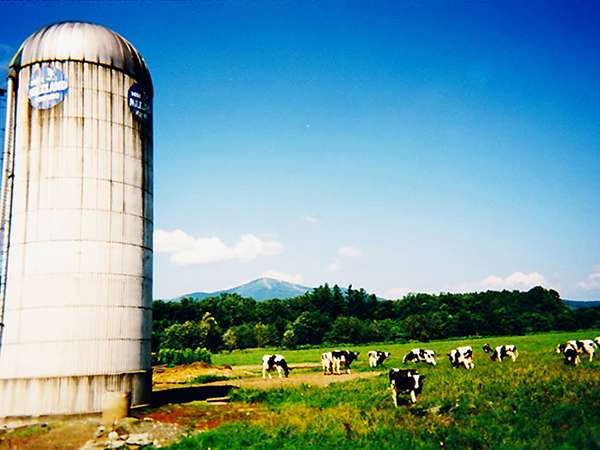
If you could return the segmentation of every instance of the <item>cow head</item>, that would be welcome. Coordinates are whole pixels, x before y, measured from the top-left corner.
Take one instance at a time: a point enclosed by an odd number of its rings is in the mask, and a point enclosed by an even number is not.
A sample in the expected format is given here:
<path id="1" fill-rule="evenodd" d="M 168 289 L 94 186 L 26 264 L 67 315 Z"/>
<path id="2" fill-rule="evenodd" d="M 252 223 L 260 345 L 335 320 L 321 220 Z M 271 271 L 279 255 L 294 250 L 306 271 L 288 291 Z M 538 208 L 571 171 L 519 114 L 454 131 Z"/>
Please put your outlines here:
<path id="1" fill-rule="evenodd" d="M 417 374 L 412 377 L 413 378 L 415 383 L 414 385 L 414 389 L 413 389 L 416 395 L 418 395 L 421 393 L 423 385 L 423 381 L 425 380 L 426 376 Z"/>
<path id="2" fill-rule="evenodd" d="M 485 343 L 483 346 L 483 351 L 486 353 L 492 353 L 493 351 L 489 343 Z"/>
<path id="3" fill-rule="evenodd" d="M 435 356 L 435 352 L 432 350 L 425 350 L 423 353 L 423 360 L 427 363 L 435 366 L 436 364 Z"/>
<path id="4" fill-rule="evenodd" d="M 578 351 L 571 347 L 568 348 L 564 350 L 565 357 L 565 361 L 564 361 L 566 365 L 571 365 L 576 366 L 580 363 Z"/>
<path id="5" fill-rule="evenodd" d="M 451 364 L 453 367 L 457 367 L 459 363 L 458 362 L 458 351 L 455 349 L 448 353 L 447 355 Z"/>

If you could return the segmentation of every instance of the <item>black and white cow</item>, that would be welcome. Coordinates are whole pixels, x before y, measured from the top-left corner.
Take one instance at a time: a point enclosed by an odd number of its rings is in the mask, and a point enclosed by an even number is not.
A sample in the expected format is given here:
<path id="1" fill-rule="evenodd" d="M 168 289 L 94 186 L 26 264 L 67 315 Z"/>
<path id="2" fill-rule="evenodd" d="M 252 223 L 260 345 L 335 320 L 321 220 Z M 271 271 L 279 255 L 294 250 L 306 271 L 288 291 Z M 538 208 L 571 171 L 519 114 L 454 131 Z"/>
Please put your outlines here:
<path id="1" fill-rule="evenodd" d="M 563 353 L 565 357 L 564 364 L 569 365 L 577 366 L 580 361 L 579 356 L 579 352 L 576 346 L 575 346 L 570 343 L 560 344 L 557 347 L 557 353 Z"/>
<path id="2" fill-rule="evenodd" d="M 272 377 L 270 372 L 276 369 L 278 372 L 280 378 L 282 378 L 282 370 L 287 378 L 291 369 L 290 369 L 286 363 L 285 358 L 281 355 L 264 355 L 262 359 L 263 365 L 263 379 L 266 379 L 266 374 L 268 374 L 269 378 L 273 378 Z"/>
<path id="3" fill-rule="evenodd" d="M 593 340 L 571 340 L 564 344 L 560 344 L 557 348 L 557 353 L 561 353 L 561 345 L 565 345 L 569 344 L 575 348 L 579 354 L 586 353 L 589 357 L 589 362 L 593 361 L 594 356 L 597 345 Z"/>
<path id="4" fill-rule="evenodd" d="M 600 347 L 600 336 L 599 336 L 595 338 L 594 341 L 598 347 L 599 345 Z"/>
<path id="5" fill-rule="evenodd" d="M 453 350 L 447 354 L 453 368 L 457 368 L 462 364 L 467 369 L 474 368 L 473 357 L 473 348 L 470 346 L 463 346 Z"/>
<path id="6" fill-rule="evenodd" d="M 423 361 L 427 363 L 436 366 L 435 353 L 433 350 L 427 350 L 416 348 L 411 350 L 408 354 L 404 356 L 403 361 L 404 365 L 405 364 L 410 361 L 418 362 Z"/>
<path id="7" fill-rule="evenodd" d="M 372 368 L 382 364 L 391 354 L 390 352 L 373 351 L 369 351 L 368 354 L 369 362 L 369 366 Z"/>
<path id="8" fill-rule="evenodd" d="M 518 351 L 515 345 L 505 345 L 497 346 L 494 350 L 487 342 L 483 347 L 484 352 L 488 353 L 492 353 L 491 357 L 490 357 L 492 361 L 498 361 L 502 362 L 503 358 L 509 357 L 515 362 L 519 355 Z"/>
<path id="9" fill-rule="evenodd" d="M 409 393 L 413 403 L 416 403 L 417 396 L 420 395 L 425 377 L 424 375 L 419 375 L 417 371 L 413 369 L 404 370 L 395 368 L 390 370 L 389 374 L 390 386 L 395 407 L 398 407 L 398 394 L 401 393 L 405 394 Z"/>
<path id="10" fill-rule="evenodd" d="M 358 359 L 359 352 L 343 350 L 335 350 L 331 352 L 322 353 L 322 366 L 324 375 L 326 375 L 328 370 L 332 374 L 341 374 L 341 367 L 345 368 L 347 373 L 351 374 L 351 365 L 353 361 Z"/>

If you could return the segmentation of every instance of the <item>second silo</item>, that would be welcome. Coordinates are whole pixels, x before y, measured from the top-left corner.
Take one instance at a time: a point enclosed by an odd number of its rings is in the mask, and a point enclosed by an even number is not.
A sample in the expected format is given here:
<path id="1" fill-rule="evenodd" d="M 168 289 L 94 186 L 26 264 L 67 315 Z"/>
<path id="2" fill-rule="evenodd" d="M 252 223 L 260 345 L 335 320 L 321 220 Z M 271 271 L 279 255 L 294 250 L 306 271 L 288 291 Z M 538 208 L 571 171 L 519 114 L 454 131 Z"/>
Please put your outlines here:
<path id="1" fill-rule="evenodd" d="M 152 82 L 145 62 L 129 42 L 102 26 L 78 22 L 66 22 L 45 27 L 26 40 L 10 65 L 7 113 L 11 130 L 6 130 L 4 190 L 8 192 L 11 206 L 5 214 L 10 231 L 2 309 L 3 325 L 0 341 L 0 417 L 31 416 L 99 411 L 106 391 L 130 392 L 133 405 L 148 402 L 151 389 L 150 345 L 151 335 L 153 195 Z"/>

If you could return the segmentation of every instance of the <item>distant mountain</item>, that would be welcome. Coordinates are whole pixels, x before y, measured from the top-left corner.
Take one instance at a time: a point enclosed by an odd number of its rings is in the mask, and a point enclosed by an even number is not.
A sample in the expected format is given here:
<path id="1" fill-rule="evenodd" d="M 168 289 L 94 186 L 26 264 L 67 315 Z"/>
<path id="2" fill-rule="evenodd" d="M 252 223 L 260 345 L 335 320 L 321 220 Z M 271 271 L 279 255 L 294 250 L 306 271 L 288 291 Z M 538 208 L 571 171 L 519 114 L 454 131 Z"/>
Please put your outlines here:
<path id="1" fill-rule="evenodd" d="M 567 300 L 563 300 L 566 306 L 567 306 L 574 309 L 579 309 L 593 307 L 600 307 L 600 301 L 581 301 Z"/>
<path id="2" fill-rule="evenodd" d="M 284 281 L 268 278 L 261 278 L 233 288 L 209 293 L 203 292 L 197 292 L 188 294 L 172 299 L 172 301 L 177 301 L 183 298 L 191 298 L 198 300 L 210 297 L 218 297 L 223 293 L 227 294 L 236 293 L 243 297 L 252 298 L 257 301 L 262 301 L 273 298 L 284 299 L 292 298 L 302 295 L 307 292 L 311 292 L 313 288 L 307 287 Z"/>

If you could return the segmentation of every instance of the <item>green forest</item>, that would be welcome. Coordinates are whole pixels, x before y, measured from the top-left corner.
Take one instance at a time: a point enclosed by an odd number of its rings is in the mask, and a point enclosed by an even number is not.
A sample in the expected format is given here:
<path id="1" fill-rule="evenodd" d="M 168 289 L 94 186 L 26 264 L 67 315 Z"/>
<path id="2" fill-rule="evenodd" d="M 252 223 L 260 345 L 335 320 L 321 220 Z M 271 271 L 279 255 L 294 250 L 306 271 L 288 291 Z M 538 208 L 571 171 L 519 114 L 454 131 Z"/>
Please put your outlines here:
<path id="1" fill-rule="evenodd" d="M 600 327 L 600 308 L 573 309 L 565 305 L 558 292 L 537 286 L 526 292 L 505 290 L 462 294 L 442 293 L 438 295 L 411 293 L 398 300 L 381 300 L 361 288 L 357 290 L 349 286 L 345 291 L 336 285 L 332 288 L 325 284 L 297 297 L 286 299 L 268 299 L 260 302 L 233 293 L 197 300 L 189 298 L 168 302 L 157 300 L 153 302 L 152 351 L 167 350 L 206 349 L 213 353 L 220 351 L 271 346 L 291 349 L 309 345 L 358 344 L 373 342 L 406 342 L 412 340 L 423 342 L 432 340 L 478 336 L 524 335 L 530 333 L 553 331 L 570 331 Z"/>

